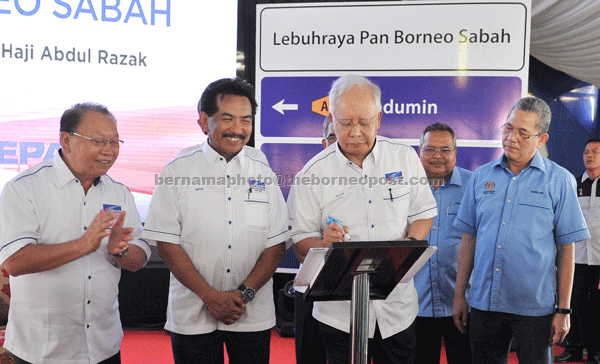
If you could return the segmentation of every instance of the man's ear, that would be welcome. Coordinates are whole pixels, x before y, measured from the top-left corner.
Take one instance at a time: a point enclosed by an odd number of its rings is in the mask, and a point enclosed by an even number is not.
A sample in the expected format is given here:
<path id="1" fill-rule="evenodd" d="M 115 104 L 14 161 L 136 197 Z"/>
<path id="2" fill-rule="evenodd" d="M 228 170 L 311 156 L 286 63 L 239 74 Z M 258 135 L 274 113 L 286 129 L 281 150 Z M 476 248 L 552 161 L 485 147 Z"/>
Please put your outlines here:
<path id="1" fill-rule="evenodd" d="M 205 135 L 208 135 L 209 130 L 208 126 L 208 122 L 209 116 L 204 112 L 200 112 L 198 121 L 198 125 L 200 126 L 203 131 Z"/>
<path id="2" fill-rule="evenodd" d="M 63 132 L 65 131 L 61 132 L 59 138 L 62 150 L 66 153 L 70 153 L 70 149 L 71 135 L 67 132 Z"/>

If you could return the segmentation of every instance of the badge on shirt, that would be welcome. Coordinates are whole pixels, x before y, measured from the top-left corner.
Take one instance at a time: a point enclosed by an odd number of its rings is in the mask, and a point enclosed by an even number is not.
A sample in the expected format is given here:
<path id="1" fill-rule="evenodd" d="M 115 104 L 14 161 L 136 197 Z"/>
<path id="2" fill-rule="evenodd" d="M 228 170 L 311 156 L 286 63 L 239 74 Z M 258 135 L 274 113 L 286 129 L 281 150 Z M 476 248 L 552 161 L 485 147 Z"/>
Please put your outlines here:
<path id="1" fill-rule="evenodd" d="M 403 178 L 402 173 L 402 171 L 398 171 L 396 172 L 386 173 L 385 175 L 386 179 L 389 184 L 396 184 L 401 183 Z"/>
<path id="2" fill-rule="evenodd" d="M 106 212 L 110 211 L 114 211 L 115 213 L 119 213 L 123 210 L 121 210 L 121 206 L 117 205 L 107 204 L 103 204 L 103 210 Z"/>
<path id="3" fill-rule="evenodd" d="M 252 192 L 265 192 L 266 186 L 265 188 L 265 183 L 263 182 L 251 179 L 249 181 L 249 187 Z"/>
<path id="4" fill-rule="evenodd" d="M 485 188 L 484 194 L 494 194 L 495 192 L 495 183 L 493 182 L 487 182 L 485 185 L 484 190 Z"/>

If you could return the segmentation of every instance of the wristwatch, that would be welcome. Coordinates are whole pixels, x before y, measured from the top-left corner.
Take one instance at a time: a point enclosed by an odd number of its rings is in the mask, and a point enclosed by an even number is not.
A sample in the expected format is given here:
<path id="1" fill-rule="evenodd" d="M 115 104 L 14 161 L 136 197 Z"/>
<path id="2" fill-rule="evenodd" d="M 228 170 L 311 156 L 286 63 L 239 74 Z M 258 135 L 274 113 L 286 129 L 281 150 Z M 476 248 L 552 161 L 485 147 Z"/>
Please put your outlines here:
<path id="1" fill-rule="evenodd" d="M 560 308 L 556 308 L 555 311 L 555 313 L 563 314 L 567 315 L 572 313 L 572 310 L 570 309 Z"/>
<path id="2" fill-rule="evenodd" d="M 240 284 L 240 287 L 239 285 L 238 290 L 240 290 L 242 294 L 242 299 L 248 302 L 252 301 L 255 295 L 255 291 L 256 292 L 253 288 L 245 286 L 244 284 Z"/>

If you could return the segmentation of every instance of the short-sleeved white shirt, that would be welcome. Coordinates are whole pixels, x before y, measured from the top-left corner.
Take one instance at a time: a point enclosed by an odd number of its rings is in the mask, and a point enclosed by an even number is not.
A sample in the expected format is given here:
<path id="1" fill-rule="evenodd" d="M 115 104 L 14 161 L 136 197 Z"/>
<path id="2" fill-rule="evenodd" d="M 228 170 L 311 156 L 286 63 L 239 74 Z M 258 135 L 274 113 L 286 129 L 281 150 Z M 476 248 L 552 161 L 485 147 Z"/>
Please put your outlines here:
<path id="1" fill-rule="evenodd" d="M 286 241 L 289 237 L 287 209 L 275 175 L 269 166 L 263 153 L 256 149 L 245 146 L 229 163 L 206 142 L 201 147 L 179 154 L 177 158 L 164 167 L 152 198 L 142 237 L 180 245 L 190 258 L 200 275 L 217 291 L 228 291 L 236 289 L 248 276 L 265 249 Z M 215 330 L 248 332 L 265 330 L 275 326 L 275 314 L 271 280 L 256 292 L 255 298 L 246 305 L 246 311 L 238 321 L 231 325 L 226 325 L 215 320 L 197 295 L 183 285 L 171 273 L 166 329 L 184 335 L 209 333 Z"/>
<path id="2" fill-rule="evenodd" d="M 293 189 L 292 238 L 295 243 L 310 237 L 321 238 L 326 226 L 325 222 L 329 215 L 348 225 L 351 241 L 385 241 L 400 240 L 406 237 L 408 224 L 418 220 L 431 218 L 437 215 L 437 208 L 423 167 L 414 149 L 395 140 L 378 136 L 373 150 L 365 159 L 361 168 L 347 159 L 341 152 L 337 143 L 324 150 L 311 159 L 297 175 Z M 405 329 L 411 325 L 418 313 L 418 297 L 412 280 L 404 284 L 398 284 L 386 300 L 371 300 L 369 306 L 369 337 L 373 338 L 376 322 L 384 339 Z M 346 332 L 350 331 L 350 301 L 315 302 L 312 316 L 325 324 Z"/>
<path id="3" fill-rule="evenodd" d="M 60 267 L 47 271 L 10 277 L 11 293 L 11 303 L 4 347 L 20 358 L 32 363 L 97 363 L 119 353 L 121 340 L 123 335 L 118 307 L 118 285 L 121 271 L 113 257 L 107 253 L 107 236 L 96 251 Z M 29 244 L 57 244 L 80 238 L 100 210 L 110 208 L 127 212 L 124 227 L 134 227 L 133 237 L 139 237 L 142 229 L 140 218 L 131 193 L 125 186 L 104 175 L 97 179 L 86 195 L 80 184 L 57 152 L 55 157 L 21 173 L 5 185 L 0 202 L 0 259 L 2 263 L 18 250 Z M 147 242 L 136 239 L 128 243 L 141 247 L 149 258 L 151 252 Z"/>

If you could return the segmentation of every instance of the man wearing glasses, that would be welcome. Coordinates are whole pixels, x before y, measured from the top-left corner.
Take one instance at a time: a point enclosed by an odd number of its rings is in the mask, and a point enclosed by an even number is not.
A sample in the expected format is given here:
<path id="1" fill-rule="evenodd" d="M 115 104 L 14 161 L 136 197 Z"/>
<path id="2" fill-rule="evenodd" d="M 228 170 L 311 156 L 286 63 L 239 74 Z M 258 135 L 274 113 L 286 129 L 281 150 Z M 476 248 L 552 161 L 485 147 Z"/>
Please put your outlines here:
<path id="1" fill-rule="evenodd" d="M 60 123 L 60 138 L 61 148 L 53 158 L 23 172 L 6 184 L 0 200 L 0 261 L 11 276 L 11 303 L 4 347 L 16 356 L 16 363 L 120 363 L 120 346 L 123 335 L 118 308 L 118 286 L 121 268 L 134 271 L 144 266 L 150 255 L 149 244 L 139 239 L 142 227 L 133 197 L 127 188 L 106 175 L 118 157 L 120 144 L 115 118 L 105 106 L 89 103 L 75 105 L 63 113 Z"/>
<path id="2" fill-rule="evenodd" d="M 323 183 L 298 184 L 293 187 L 292 236 L 298 256 L 303 257 L 312 247 L 329 247 L 333 241 L 382 241 L 426 238 L 437 210 L 424 170 L 413 148 L 388 138 L 376 136 L 382 119 L 381 92 L 378 86 L 362 76 L 348 75 L 334 81 L 329 94 L 330 114 L 337 143 L 321 152 L 308 162 L 297 176 L 297 180 L 319 181 Z M 369 348 L 374 363 L 413 363 L 416 343 L 414 323 L 418 310 L 417 294 L 412 279 L 409 283 L 398 284 L 386 300 L 374 300 L 369 302 Z M 347 363 L 350 357 L 350 301 L 314 302 L 313 316 L 319 321 L 320 332 L 325 344 L 327 359 L 330 364 Z M 325 224 L 329 216 L 342 221 L 341 225 L 336 222 Z"/>
<path id="3" fill-rule="evenodd" d="M 461 332 L 465 332 L 469 304 L 471 308 L 469 331 L 474 363 L 507 363 L 510 344 L 513 335 L 518 344 L 517 353 L 520 363 L 549 363 L 552 359 L 552 347 L 563 340 L 569 329 L 570 300 L 574 265 L 574 242 L 589 238 L 589 233 L 577 201 L 574 177 L 563 168 L 541 156 L 538 150 L 547 141 L 551 114 L 548 104 L 538 98 L 526 97 L 516 102 L 508 114 L 507 120 L 502 129 L 502 145 L 505 152 L 499 159 L 478 168 L 468 185 L 454 224 L 463 234 L 459 252 L 458 269 L 453 309 L 454 322 Z M 469 303 L 464 299 L 470 276 Z"/>
<path id="4" fill-rule="evenodd" d="M 452 311 L 458 254 L 462 232 L 452 226 L 467 184 L 473 173 L 470 171 L 456 166 L 457 149 L 455 131 L 444 123 L 435 123 L 426 127 L 421 136 L 419 146 L 419 156 L 429 180 L 430 186 L 437 204 L 438 214 L 434 219 L 432 228 L 427 238 L 430 246 L 437 246 L 437 251 L 415 276 L 414 281 L 419 297 L 419 313 L 416 326 L 417 344 L 416 363 L 426 363 L 431 364 L 440 362 L 441 341 L 443 337 L 447 358 L 449 364 L 471 364 L 471 353 L 468 336 L 458 331 L 453 322 Z"/>

